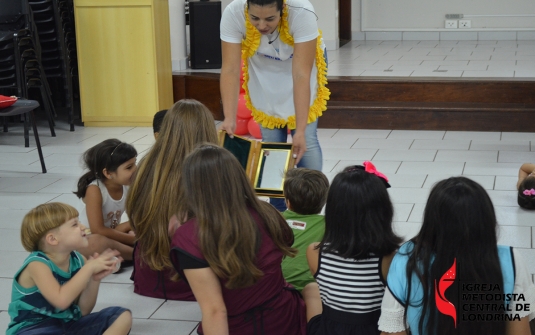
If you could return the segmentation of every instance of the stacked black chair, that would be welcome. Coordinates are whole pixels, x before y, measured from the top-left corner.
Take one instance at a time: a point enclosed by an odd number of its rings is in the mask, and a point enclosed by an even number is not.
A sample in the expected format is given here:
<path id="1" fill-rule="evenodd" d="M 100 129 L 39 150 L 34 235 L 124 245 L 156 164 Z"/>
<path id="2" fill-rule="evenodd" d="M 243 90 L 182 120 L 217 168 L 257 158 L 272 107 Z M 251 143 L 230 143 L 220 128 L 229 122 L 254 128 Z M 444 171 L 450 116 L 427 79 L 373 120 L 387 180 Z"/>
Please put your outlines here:
<path id="1" fill-rule="evenodd" d="M 0 89 L 8 95 L 15 94 L 20 97 L 28 98 L 30 93 L 30 89 L 35 88 L 39 89 L 50 128 L 51 135 L 55 137 L 54 124 L 52 116 L 55 112 L 50 95 L 50 91 L 40 59 L 40 46 L 32 21 L 31 14 L 27 5 L 24 1 L 20 1 L 0 0 L 0 6 L 2 10 L 0 17 Z M 25 147 L 29 146 L 28 136 L 25 136 Z M 25 134 L 28 134 L 28 123 L 25 121 Z M 7 123 L 4 117 L 4 131 L 7 131 Z"/>
<path id="2" fill-rule="evenodd" d="M 70 130 L 74 132 L 74 88 L 78 85 L 73 85 L 73 81 L 77 79 L 77 64 L 73 14 L 72 7 L 72 3 L 67 0 L 29 0 L 29 4 L 31 9 L 39 37 L 41 47 L 42 63 L 47 78 L 51 87 L 56 88 L 57 96 L 62 97 L 64 105 L 67 107 L 69 116 Z"/>
<path id="3" fill-rule="evenodd" d="M 9 116 L 23 116 L 25 124 L 27 124 L 31 121 L 35 139 L 42 170 L 43 173 L 47 173 L 44 158 L 41 147 L 34 115 L 33 111 L 39 106 L 39 102 L 32 100 L 19 100 L 11 106 L 6 108 L 0 109 L 0 116 L 8 117 Z M 25 131 L 24 136 L 27 142 L 29 140 L 29 135 L 27 131 Z"/>

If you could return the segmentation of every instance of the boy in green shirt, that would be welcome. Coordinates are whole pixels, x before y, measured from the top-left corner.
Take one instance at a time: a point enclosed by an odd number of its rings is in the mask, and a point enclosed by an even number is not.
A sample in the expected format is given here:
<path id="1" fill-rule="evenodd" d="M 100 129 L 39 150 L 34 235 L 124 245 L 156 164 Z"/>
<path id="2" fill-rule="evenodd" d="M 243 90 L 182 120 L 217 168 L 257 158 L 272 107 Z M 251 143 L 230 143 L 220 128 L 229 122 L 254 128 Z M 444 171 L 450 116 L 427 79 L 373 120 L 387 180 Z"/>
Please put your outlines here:
<path id="1" fill-rule="evenodd" d="M 309 283 L 315 281 L 309 269 L 306 254 L 306 249 L 311 243 L 318 242 L 323 238 L 325 226 L 324 216 L 319 214 L 326 202 L 329 185 L 327 177 L 320 171 L 302 168 L 288 170 L 283 188 L 288 210 L 282 213 L 292 229 L 294 236 L 294 242 L 292 247 L 300 250 L 295 258 L 285 257 L 282 263 L 282 268 L 283 274 L 287 282 L 291 284 L 300 291 Z"/>

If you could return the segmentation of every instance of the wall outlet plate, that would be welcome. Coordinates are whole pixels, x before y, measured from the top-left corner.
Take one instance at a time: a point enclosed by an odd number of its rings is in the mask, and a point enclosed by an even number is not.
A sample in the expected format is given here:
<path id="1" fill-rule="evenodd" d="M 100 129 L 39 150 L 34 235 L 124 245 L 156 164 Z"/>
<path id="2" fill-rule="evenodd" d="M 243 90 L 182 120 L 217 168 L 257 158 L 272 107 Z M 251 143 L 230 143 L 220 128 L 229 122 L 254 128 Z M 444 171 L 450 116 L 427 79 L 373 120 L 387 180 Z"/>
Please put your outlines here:
<path id="1" fill-rule="evenodd" d="M 471 28 L 471 20 L 469 20 L 463 19 L 458 21 L 458 26 L 460 29 L 464 29 Z"/>
<path id="2" fill-rule="evenodd" d="M 445 20 L 445 28 L 448 29 L 454 29 L 458 28 L 458 21 L 456 20 Z"/>

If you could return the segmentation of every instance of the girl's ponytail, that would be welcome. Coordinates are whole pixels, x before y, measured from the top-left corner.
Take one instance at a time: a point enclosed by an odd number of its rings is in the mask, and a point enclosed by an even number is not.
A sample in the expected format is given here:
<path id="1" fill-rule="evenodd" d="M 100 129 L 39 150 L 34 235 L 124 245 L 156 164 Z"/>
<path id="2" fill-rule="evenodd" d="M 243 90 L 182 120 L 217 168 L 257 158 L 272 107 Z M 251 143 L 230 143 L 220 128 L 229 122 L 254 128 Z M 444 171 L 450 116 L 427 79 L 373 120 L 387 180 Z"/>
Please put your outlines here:
<path id="1" fill-rule="evenodd" d="M 89 171 L 83 175 L 79 180 L 77 184 L 77 191 L 73 192 L 78 198 L 84 198 L 86 193 L 87 188 L 91 183 L 92 182 L 97 179 L 95 175 L 92 171 Z"/>

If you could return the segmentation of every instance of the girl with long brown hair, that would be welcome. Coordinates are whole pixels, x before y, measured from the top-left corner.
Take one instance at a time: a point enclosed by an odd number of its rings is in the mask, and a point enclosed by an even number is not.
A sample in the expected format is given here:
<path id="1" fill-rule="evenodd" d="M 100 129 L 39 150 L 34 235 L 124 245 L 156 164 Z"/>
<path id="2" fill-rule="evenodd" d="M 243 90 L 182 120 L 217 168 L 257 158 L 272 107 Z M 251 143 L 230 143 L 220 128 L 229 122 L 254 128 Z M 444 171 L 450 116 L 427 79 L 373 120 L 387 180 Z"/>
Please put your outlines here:
<path id="1" fill-rule="evenodd" d="M 196 144 L 204 142 L 217 143 L 217 134 L 213 117 L 209 110 L 201 103 L 195 100 L 184 99 L 177 102 L 166 114 L 162 123 L 161 129 L 154 145 L 140 162 L 135 180 L 129 191 L 126 207 L 130 218 L 130 222 L 136 234 L 137 241 L 134 251 L 134 268 L 132 276 L 134 283 L 134 292 L 142 295 L 159 298 L 178 300 L 194 300 L 191 291 L 183 281 L 175 281 L 171 279 L 176 275 L 169 258 L 170 242 L 168 231 L 168 224 L 172 216 L 177 212 L 178 198 L 178 187 L 180 183 L 183 160 L 194 148 Z"/>
<path id="2" fill-rule="evenodd" d="M 291 229 L 278 211 L 268 203 L 258 200 L 238 160 L 225 149 L 212 145 L 203 145 L 192 152 L 184 161 L 180 191 L 179 213 L 188 213 L 188 220 L 177 228 L 172 240 L 171 259 L 179 274 L 186 279 L 199 303 L 202 313 L 202 324 L 198 329 L 199 334 L 287 334 L 292 335 L 305 334 L 306 328 L 304 303 L 298 292 L 287 284 L 282 274 L 281 265 L 283 256 L 295 256 L 296 250 L 291 248 L 293 237 Z"/>

